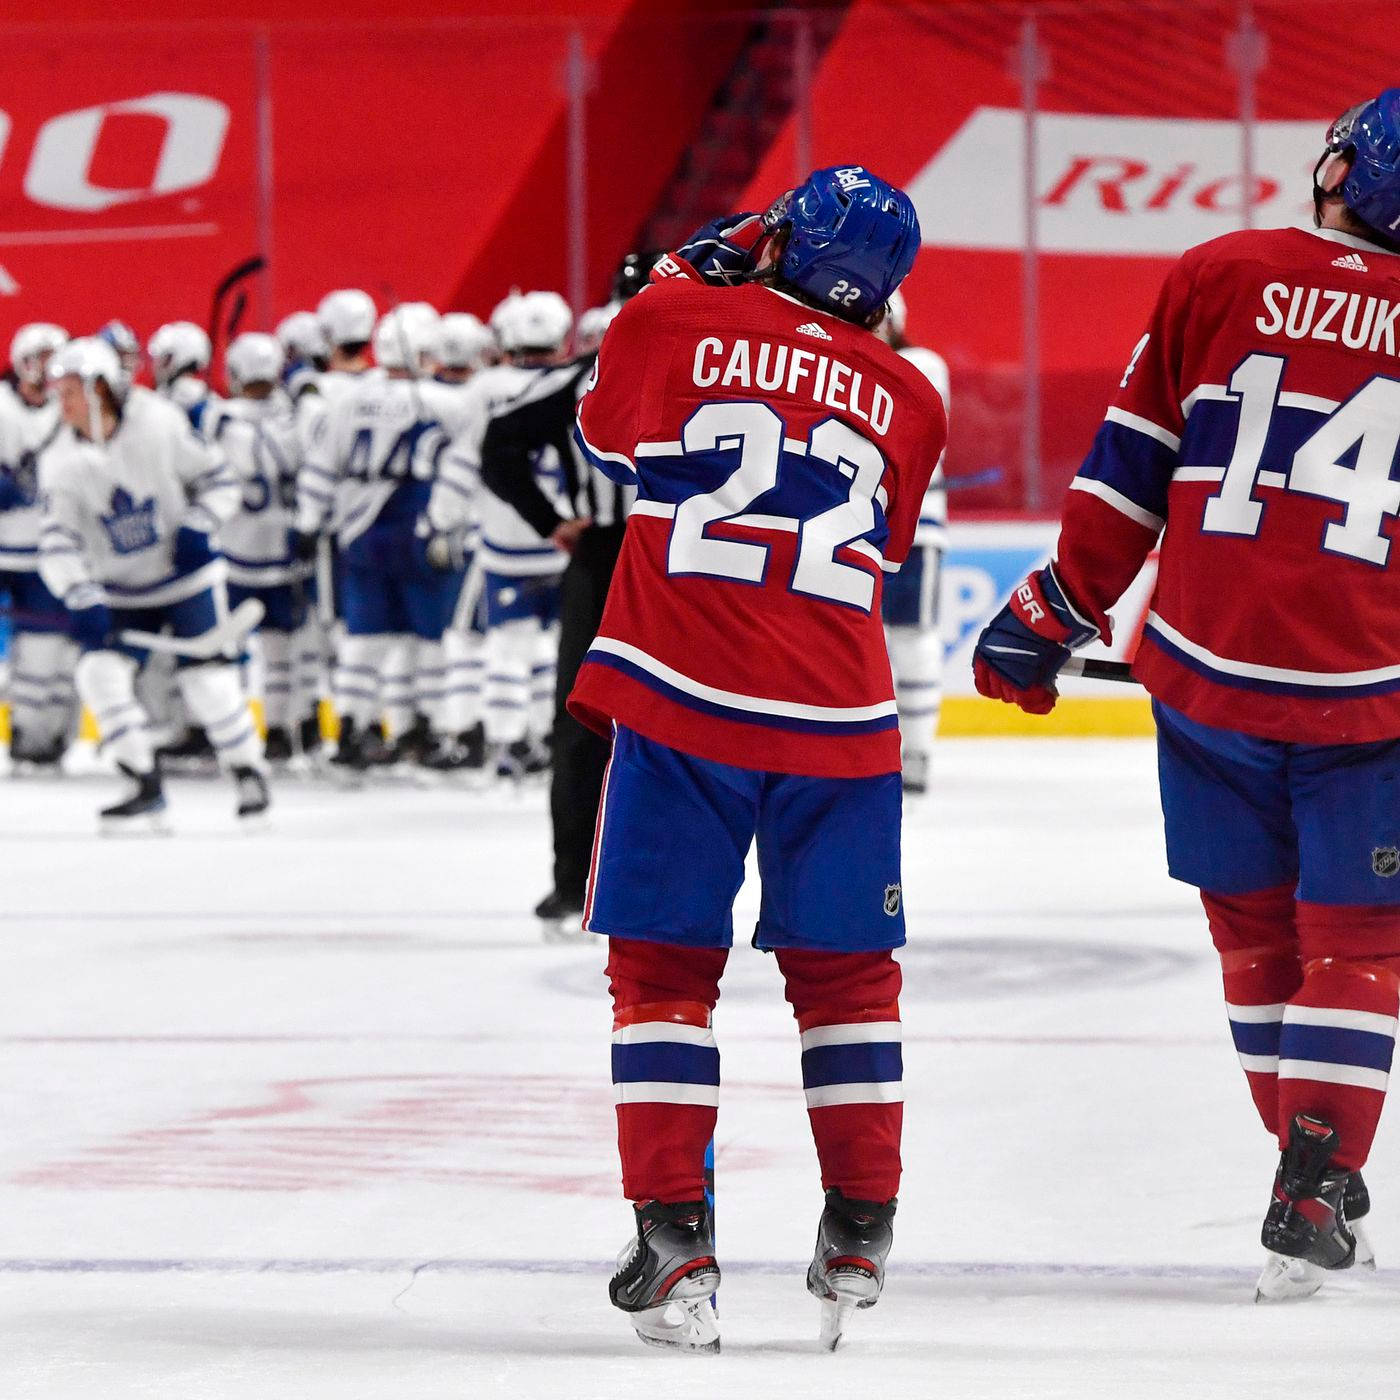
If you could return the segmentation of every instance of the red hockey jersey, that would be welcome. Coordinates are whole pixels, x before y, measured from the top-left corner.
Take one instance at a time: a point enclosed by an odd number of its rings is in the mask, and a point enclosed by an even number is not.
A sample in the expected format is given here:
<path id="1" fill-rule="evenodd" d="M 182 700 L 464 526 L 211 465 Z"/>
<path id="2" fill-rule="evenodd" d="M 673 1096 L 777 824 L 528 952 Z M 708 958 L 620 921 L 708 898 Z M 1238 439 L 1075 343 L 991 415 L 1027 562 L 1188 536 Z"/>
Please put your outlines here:
<path id="1" fill-rule="evenodd" d="M 639 489 L 599 634 L 587 655 L 569 704 L 578 719 L 604 733 L 614 721 L 685 753 L 754 770 L 850 778 L 899 770 L 898 721 L 881 619 L 882 572 L 898 569 L 910 547 L 924 491 L 945 443 L 943 404 L 924 376 L 871 333 L 761 284 L 721 287 L 674 277 L 657 282 L 624 307 L 608 331 L 578 416 L 577 441 L 596 466 Z"/>
<path id="2" fill-rule="evenodd" d="M 1400 459 L 1400 256 L 1339 231 L 1287 229 L 1230 234 L 1189 251 L 1174 268 L 1067 501 L 1057 558 L 1063 583 L 1108 636 L 1107 608 L 1119 598 L 1163 529 L 1158 582 L 1133 672 L 1153 694 L 1197 721 L 1272 739 L 1312 744 L 1363 742 L 1400 737 Z"/>

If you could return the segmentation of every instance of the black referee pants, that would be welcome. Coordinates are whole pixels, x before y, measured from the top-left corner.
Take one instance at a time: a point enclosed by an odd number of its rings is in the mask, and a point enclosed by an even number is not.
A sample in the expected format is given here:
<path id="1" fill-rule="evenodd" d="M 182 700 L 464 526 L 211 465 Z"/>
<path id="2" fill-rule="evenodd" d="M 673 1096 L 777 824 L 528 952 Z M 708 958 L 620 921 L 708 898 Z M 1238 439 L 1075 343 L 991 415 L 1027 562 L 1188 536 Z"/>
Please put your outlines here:
<path id="1" fill-rule="evenodd" d="M 554 885 L 559 894 L 582 903 L 591 859 L 592 841 L 611 744 L 578 722 L 567 712 L 566 703 L 585 655 L 599 629 L 608 592 L 622 544 L 625 526 L 594 526 L 584 531 L 562 578 L 560 600 L 560 634 L 553 729 L 554 746 L 550 798 L 554 843 Z"/>

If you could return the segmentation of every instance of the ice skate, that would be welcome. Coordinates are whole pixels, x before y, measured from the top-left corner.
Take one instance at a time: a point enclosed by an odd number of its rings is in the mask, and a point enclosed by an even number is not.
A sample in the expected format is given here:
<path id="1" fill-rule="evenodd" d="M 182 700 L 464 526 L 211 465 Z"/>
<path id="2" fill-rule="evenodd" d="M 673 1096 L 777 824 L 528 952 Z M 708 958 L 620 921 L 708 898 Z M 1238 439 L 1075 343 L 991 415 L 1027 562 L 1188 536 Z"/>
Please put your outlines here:
<path id="1" fill-rule="evenodd" d="M 655 1201 L 636 1206 L 637 1235 L 619 1255 L 618 1270 L 608 1286 L 613 1305 L 628 1313 L 639 1338 L 647 1345 L 700 1352 L 719 1352 L 720 1338 L 712 1297 L 721 1279 L 714 1253 L 712 1224 L 706 1203 L 699 1201 L 668 1205 Z"/>
<path id="2" fill-rule="evenodd" d="M 99 815 L 101 832 L 106 835 L 167 835 L 169 830 L 165 817 L 167 806 L 158 765 L 145 773 L 140 773 L 125 764 L 119 764 L 120 770 L 137 784 L 136 791 L 126 799 L 101 810 Z"/>
<path id="3" fill-rule="evenodd" d="M 12 775 L 17 776 L 40 776 L 52 774 L 61 774 L 61 764 L 67 746 L 63 736 L 57 736 L 47 744 L 31 742 L 23 730 L 16 726 L 12 730 L 9 750 Z"/>
<path id="4" fill-rule="evenodd" d="M 1367 1228 L 1361 1223 L 1371 1210 L 1369 1192 L 1360 1171 L 1355 1171 L 1349 1175 L 1343 1198 L 1343 1213 L 1355 1240 L 1356 1249 L 1355 1262 L 1358 1267 L 1375 1271 L 1376 1265 L 1374 1249 L 1370 1241 Z"/>
<path id="5" fill-rule="evenodd" d="M 541 900 L 534 909 L 535 917 L 540 920 L 543 939 L 546 943 L 571 943 L 587 941 L 592 937 L 581 929 L 581 921 L 584 902 L 581 896 L 566 895 L 555 889 Z"/>
<path id="6" fill-rule="evenodd" d="M 264 746 L 265 757 L 270 764 L 283 765 L 290 763 L 294 756 L 295 751 L 290 731 L 284 726 L 272 726 L 267 729 Z"/>
<path id="7" fill-rule="evenodd" d="M 819 1224 L 815 1253 L 807 1275 L 807 1289 L 822 1302 L 820 1338 L 827 1351 L 837 1349 L 850 1317 L 855 1310 L 872 1307 L 877 1302 L 883 1287 L 885 1263 L 892 1245 L 892 1224 L 897 1204 L 894 1199 L 884 1204 L 847 1198 L 837 1187 L 826 1192 L 826 1203 Z"/>
<path id="8" fill-rule="evenodd" d="M 205 730 L 197 726 L 191 726 L 172 741 L 157 748 L 157 756 L 163 765 L 184 772 L 195 773 L 213 770 L 217 764 L 217 756 Z"/>
<path id="9" fill-rule="evenodd" d="M 366 733 L 360 730 L 353 719 L 342 718 L 335 752 L 329 762 L 329 770 L 332 776 L 345 787 L 356 787 L 362 785 L 369 762 Z"/>
<path id="10" fill-rule="evenodd" d="M 1326 1169 L 1337 1148 L 1337 1134 L 1330 1124 L 1299 1114 L 1291 1125 L 1289 1143 L 1281 1158 L 1273 1190 L 1273 1199 L 1261 1231 L 1261 1240 L 1269 1253 L 1255 1291 L 1257 1303 L 1306 1298 L 1320 1289 L 1328 1272 L 1350 1268 L 1356 1260 L 1356 1242 L 1347 1222 L 1344 1201 L 1350 1173 Z"/>
<path id="11" fill-rule="evenodd" d="M 234 768 L 233 773 L 237 798 L 236 813 L 242 828 L 246 830 L 257 829 L 263 824 L 270 805 L 270 795 L 266 776 L 251 766 Z"/>

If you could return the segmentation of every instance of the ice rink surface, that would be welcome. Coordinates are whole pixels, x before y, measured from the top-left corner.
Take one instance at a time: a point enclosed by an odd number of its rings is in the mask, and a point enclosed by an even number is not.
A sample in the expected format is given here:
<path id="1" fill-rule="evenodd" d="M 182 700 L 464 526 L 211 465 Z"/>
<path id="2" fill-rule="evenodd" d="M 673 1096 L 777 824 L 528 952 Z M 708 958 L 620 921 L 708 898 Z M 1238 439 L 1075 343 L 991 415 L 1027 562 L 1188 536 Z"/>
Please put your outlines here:
<path id="1" fill-rule="evenodd" d="M 1226 1031 L 1213 956 L 1194 895 L 1165 878 L 1150 746 L 1140 742 L 947 741 L 937 754 L 937 792 L 906 812 L 906 1168 L 887 1292 L 834 1357 L 816 1349 L 816 1306 L 802 1288 L 821 1199 L 801 1095 L 797 1040 L 772 966 L 746 946 L 735 950 L 716 1020 L 726 1078 L 717 1140 L 722 1356 L 690 1357 L 646 1351 L 606 1300 L 605 1282 L 631 1220 L 617 1194 L 602 948 L 544 946 L 528 911 L 548 885 L 543 791 L 472 793 L 391 784 L 351 794 L 299 780 L 280 785 L 272 831 L 238 834 L 222 782 L 172 781 L 173 840 L 105 840 L 94 835 L 94 808 L 117 788 L 110 778 L 0 784 L 3 1077 L 0 1081 L 0 1398 L 185 1400 L 445 1400 L 449 1398 L 822 1395 L 1249 1400 L 1305 1387 L 1334 1398 L 1393 1395 L 1399 1374 L 1400 1212 L 1395 1124 L 1385 1124 L 1369 1171 L 1380 1274 L 1339 1279 L 1313 1302 L 1269 1309 L 1251 1302 L 1275 1150 L 1256 1122 Z M 751 922 L 757 900 L 746 886 L 739 923 Z"/>

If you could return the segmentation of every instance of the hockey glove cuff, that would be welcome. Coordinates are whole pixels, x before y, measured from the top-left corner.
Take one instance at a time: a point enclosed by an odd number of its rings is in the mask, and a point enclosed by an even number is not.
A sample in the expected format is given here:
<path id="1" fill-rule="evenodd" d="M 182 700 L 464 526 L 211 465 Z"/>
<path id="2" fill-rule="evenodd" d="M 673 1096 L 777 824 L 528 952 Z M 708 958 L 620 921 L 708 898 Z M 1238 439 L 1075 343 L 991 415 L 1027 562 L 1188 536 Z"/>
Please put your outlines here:
<path id="1" fill-rule="evenodd" d="M 210 536 L 217 524 L 209 514 L 200 507 L 194 507 L 186 516 L 176 533 L 174 544 L 174 562 L 177 572 L 184 574 L 195 572 L 213 560 L 215 555 Z"/>
<path id="2" fill-rule="evenodd" d="M 1053 681 L 1073 650 L 1098 637 L 1098 630 L 1077 611 L 1057 578 L 1052 564 L 1029 576 L 1016 590 L 1005 607 L 992 619 L 979 638 L 974 653 L 974 680 L 979 694 L 1015 704 L 1028 713 L 1043 714 L 1052 710 L 1058 696 Z"/>
<path id="3" fill-rule="evenodd" d="M 101 591 L 94 584 L 81 584 L 70 590 L 64 601 L 69 613 L 69 633 L 75 643 L 84 651 L 103 650 L 113 645 L 113 623 L 110 611 L 102 599 Z"/>

